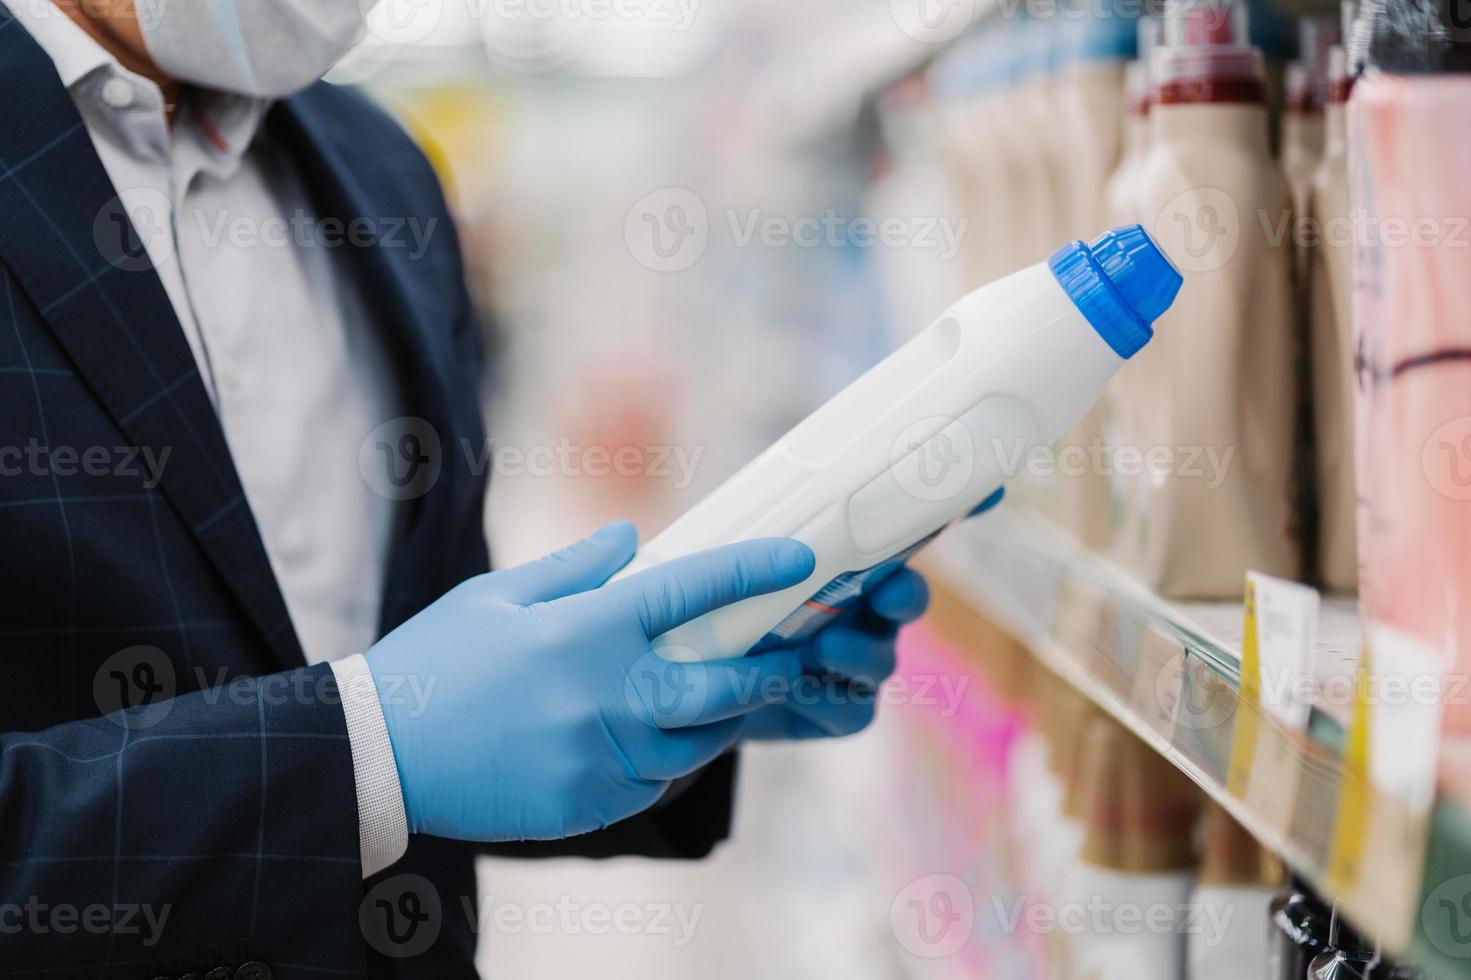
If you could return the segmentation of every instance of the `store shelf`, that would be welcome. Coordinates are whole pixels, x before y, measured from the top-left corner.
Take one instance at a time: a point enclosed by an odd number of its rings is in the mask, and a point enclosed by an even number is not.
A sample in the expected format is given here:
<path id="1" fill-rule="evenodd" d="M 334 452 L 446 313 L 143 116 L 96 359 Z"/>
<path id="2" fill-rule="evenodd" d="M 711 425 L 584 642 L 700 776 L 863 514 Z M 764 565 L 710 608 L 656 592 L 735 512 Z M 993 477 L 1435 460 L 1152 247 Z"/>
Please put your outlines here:
<path id="1" fill-rule="evenodd" d="M 1165 756 L 1271 849 L 1392 951 L 1434 968 L 1436 977 L 1471 977 L 1471 942 L 1459 940 L 1460 916 L 1471 912 L 1471 817 L 1442 801 L 1433 814 L 1413 814 L 1376 791 L 1344 763 L 1345 735 L 1353 709 L 1353 672 L 1360 638 L 1354 601 L 1328 598 L 1321 607 L 1313 688 L 1318 693 L 1306 731 L 1291 731 L 1241 696 L 1242 603 L 1167 603 L 1048 523 L 1019 510 L 1003 511 L 951 530 L 927 554 L 923 563 L 935 582 L 939 606 L 957 602 L 1032 649 L 1037 658 Z M 1252 734 L 1245 759 L 1237 736 L 1244 726 Z M 1418 857 L 1427 834 L 1431 839 L 1424 862 Z"/>

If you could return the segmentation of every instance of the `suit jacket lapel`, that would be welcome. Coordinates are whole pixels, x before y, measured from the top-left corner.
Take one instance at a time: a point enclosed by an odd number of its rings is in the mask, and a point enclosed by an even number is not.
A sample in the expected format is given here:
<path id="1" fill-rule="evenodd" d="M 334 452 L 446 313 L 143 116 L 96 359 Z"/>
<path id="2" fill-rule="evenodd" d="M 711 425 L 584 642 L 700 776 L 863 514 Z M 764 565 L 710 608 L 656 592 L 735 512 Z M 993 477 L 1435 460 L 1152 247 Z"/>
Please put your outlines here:
<path id="1" fill-rule="evenodd" d="M 302 653 L 213 408 L 176 315 L 80 119 L 48 56 L 0 5 L 0 91 L 12 93 L 0 131 L 0 257 L 11 270 L 98 399 L 134 446 L 169 453 L 159 487 L 276 656 L 286 665 L 302 663 Z"/>

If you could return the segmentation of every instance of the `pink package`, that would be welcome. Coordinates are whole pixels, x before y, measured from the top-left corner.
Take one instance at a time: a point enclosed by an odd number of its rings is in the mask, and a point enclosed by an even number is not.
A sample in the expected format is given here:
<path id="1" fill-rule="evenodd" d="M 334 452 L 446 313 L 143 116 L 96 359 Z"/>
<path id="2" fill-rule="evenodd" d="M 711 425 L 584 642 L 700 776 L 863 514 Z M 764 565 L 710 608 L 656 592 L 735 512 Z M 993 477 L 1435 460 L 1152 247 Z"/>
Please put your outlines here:
<path id="1" fill-rule="evenodd" d="M 1471 75 L 1401 76 L 1370 72 L 1358 82 L 1349 107 L 1351 209 L 1356 256 L 1354 310 L 1359 355 L 1357 423 L 1361 603 L 1366 622 L 1389 625 L 1422 643 L 1448 674 L 1465 676 L 1471 669 L 1471 226 L 1471 181 L 1466 177 L 1471 154 Z M 1471 736 L 1471 708 L 1447 704 L 1442 729 L 1449 735 Z"/>

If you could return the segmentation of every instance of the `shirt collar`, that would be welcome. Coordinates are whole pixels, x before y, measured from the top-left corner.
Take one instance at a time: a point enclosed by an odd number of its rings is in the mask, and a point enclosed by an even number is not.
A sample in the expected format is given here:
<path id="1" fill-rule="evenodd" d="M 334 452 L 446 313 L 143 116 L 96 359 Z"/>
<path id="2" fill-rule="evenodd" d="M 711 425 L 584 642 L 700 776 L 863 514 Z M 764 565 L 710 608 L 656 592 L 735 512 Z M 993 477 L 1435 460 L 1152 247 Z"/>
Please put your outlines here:
<path id="1" fill-rule="evenodd" d="M 50 57 L 60 78 L 90 128 L 98 128 L 136 157 L 157 159 L 168 154 L 171 142 L 165 121 L 163 95 L 155 83 L 127 69 L 50 0 L 15 0 L 9 4 L 12 14 Z M 175 121 L 175 139 L 189 132 L 202 147 L 207 158 L 202 168 L 223 177 L 234 171 L 257 133 L 272 100 L 194 88 Z"/>

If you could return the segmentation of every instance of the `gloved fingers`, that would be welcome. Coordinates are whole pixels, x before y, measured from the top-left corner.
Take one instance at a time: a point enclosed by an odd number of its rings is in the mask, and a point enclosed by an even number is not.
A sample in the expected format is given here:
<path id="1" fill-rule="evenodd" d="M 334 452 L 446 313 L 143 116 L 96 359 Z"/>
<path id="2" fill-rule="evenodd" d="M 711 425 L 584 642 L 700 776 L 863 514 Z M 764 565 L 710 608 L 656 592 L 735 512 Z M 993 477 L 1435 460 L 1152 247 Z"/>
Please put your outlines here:
<path id="1" fill-rule="evenodd" d="M 735 746 L 743 732 L 743 718 L 731 718 L 719 722 L 675 731 L 651 732 L 630 760 L 640 779 L 667 782 L 684 777 L 708 765 Z"/>
<path id="2" fill-rule="evenodd" d="M 898 570 L 876 586 L 863 599 L 865 605 L 874 613 L 886 620 L 901 625 L 918 619 L 928 606 L 930 595 L 928 584 L 922 575 L 906 567 Z"/>
<path id="3" fill-rule="evenodd" d="M 866 728 L 876 716 L 877 692 L 860 686 L 851 686 L 837 678 L 814 678 L 808 679 L 811 683 L 799 683 L 794 695 L 785 708 L 803 722 L 822 733 L 822 737 L 843 737 L 854 734 Z M 793 730 L 802 727 L 793 722 Z"/>
<path id="4" fill-rule="evenodd" d="M 741 740 L 754 741 L 804 741 L 831 737 L 830 733 L 797 713 L 780 706 L 769 706 L 745 716 Z"/>
<path id="5" fill-rule="evenodd" d="M 835 674 L 847 679 L 856 680 L 866 687 L 875 688 L 894 672 L 896 665 L 895 640 L 890 636 L 877 636 L 843 623 L 838 623 L 818 633 L 809 646 L 803 658 L 804 665 L 815 674 Z"/>
<path id="6" fill-rule="evenodd" d="M 809 547 L 793 539 L 773 538 L 741 542 L 669 561 L 609 586 L 602 594 L 610 601 L 631 601 L 647 637 L 654 638 L 684 623 L 742 599 L 787 589 L 809 578 L 815 566 L 815 557 Z"/>
<path id="7" fill-rule="evenodd" d="M 549 601 L 598 588 L 632 559 L 637 550 L 638 536 L 632 522 L 622 520 L 608 524 L 589 536 L 565 548 L 526 564 L 491 576 L 494 594 L 508 602 L 525 605 Z"/>
<path id="8" fill-rule="evenodd" d="M 987 512 L 993 509 L 1003 501 L 1005 494 L 1005 488 L 1001 487 L 983 501 L 967 515 L 968 518 L 978 516 Z"/>
<path id="9" fill-rule="evenodd" d="M 629 673 L 630 707 L 636 716 L 647 725 L 667 730 L 690 728 L 738 717 L 789 694 L 802 672 L 800 658 L 795 650 L 785 649 L 741 658 L 704 662 L 682 662 L 668 661 L 651 652 L 634 664 Z"/>

